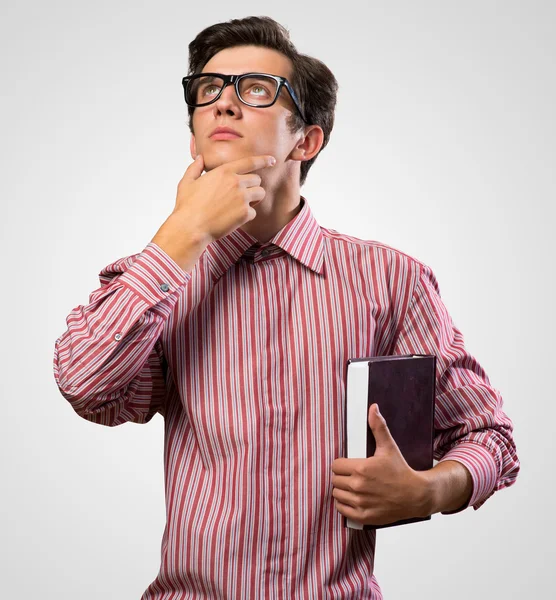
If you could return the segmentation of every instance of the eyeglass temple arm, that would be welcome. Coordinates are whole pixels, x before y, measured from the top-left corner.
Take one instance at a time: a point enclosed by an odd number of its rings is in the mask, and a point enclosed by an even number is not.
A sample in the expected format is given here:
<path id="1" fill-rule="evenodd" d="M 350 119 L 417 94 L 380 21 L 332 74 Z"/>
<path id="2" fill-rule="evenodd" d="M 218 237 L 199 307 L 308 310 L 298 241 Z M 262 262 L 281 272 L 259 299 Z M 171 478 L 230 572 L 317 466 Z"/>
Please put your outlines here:
<path id="1" fill-rule="evenodd" d="M 308 123 L 302 110 L 300 102 L 296 94 L 293 89 L 289 83 L 286 79 L 283 79 L 284 83 L 298 110 L 302 118 L 305 123 Z"/>

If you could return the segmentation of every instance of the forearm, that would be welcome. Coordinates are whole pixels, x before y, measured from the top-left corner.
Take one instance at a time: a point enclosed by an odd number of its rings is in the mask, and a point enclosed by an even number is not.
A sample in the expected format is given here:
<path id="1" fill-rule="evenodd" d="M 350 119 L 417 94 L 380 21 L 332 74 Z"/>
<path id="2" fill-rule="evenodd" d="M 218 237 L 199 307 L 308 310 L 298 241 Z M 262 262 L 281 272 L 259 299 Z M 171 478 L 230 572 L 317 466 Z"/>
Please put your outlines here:
<path id="1" fill-rule="evenodd" d="M 473 490 L 473 481 L 470 473 L 466 467 L 458 461 L 447 460 L 439 463 L 430 470 L 420 472 L 424 479 L 426 491 L 427 507 L 425 511 L 428 515 L 440 512 L 455 511 L 464 505 L 470 500 Z"/>
<path id="2" fill-rule="evenodd" d="M 191 279 L 191 275 L 184 272 L 154 244 L 150 244 L 140 254 L 120 259 L 104 268 L 99 275 L 101 287 L 91 293 L 88 304 L 75 307 L 67 318 L 68 329 L 55 341 L 53 368 L 55 380 L 61 393 L 79 416 L 95 423 L 112 426 L 128 421 L 139 423 L 148 422 L 165 398 L 165 383 L 162 365 L 163 356 L 157 342 L 164 324 L 177 300 L 178 294 Z"/>

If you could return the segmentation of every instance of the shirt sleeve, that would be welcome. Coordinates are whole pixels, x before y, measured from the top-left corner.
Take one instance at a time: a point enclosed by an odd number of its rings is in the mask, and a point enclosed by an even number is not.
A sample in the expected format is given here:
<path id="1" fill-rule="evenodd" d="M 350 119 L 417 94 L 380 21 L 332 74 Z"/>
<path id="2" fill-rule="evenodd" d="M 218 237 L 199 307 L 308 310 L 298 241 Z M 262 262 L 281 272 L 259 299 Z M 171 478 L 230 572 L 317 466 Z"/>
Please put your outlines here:
<path id="1" fill-rule="evenodd" d="M 442 514 L 453 514 L 472 506 L 477 511 L 494 492 L 514 484 L 520 468 L 513 436 L 513 423 L 503 411 L 503 400 L 499 391 L 492 386 L 486 373 L 474 357 L 467 352 L 462 334 L 454 324 L 441 298 L 437 281 L 430 267 L 419 263 L 420 273 L 405 316 L 399 329 L 392 354 L 430 354 L 436 356 L 437 370 L 436 381 L 434 458 L 440 462 L 448 460 L 458 461 L 469 470 L 473 481 L 473 491 L 469 501 L 455 511 L 442 511 Z"/>
<path id="2" fill-rule="evenodd" d="M 116 426 L 126 422 L 148 423 L 158 411 L 164 416 L 165 384 L 165 361 L 159 338 L 164 324 L 177 300 L 179 292 L 192 277 L 154 243 L 150 242 L 141 253 L 121 259 L 105 267 L 99 274 L 101 286 L 90 294 L 88 306 L 80 305 L 73 309 L 66 319 L 67 329 L 55 342 L 54 361 L 54 376 L 60 392 L 79 416 L 91 422 L 107 426 Z"/>

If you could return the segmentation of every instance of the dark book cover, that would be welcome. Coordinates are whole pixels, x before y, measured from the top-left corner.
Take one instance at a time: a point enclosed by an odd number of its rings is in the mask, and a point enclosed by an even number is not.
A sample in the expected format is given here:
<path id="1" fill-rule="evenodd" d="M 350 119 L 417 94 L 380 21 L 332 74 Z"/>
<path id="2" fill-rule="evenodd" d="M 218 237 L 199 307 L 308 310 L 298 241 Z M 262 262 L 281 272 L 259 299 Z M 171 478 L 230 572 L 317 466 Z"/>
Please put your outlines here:
<path id="1" fill-rule="evenodd" d="M 376 442 L 368 422 L 368 413 L 371 405 L 377 403 L 392 435 L 409 466 L 416 470 L 427 470 L 433 467 L 434 416 L 436 365 L 436 357 L 432 355 L 415 355 L 411 354 L 348 359 L 347 364 L 346 407 L 345 416 L 345 445 L 347 458 L 362 458 L 374 456 L 376 448 Z M 356 529 L 376 529 L 429 520 L 430 516 L 401 520 L 385 525 L 364 525 L 343 517 L 344 526 Z"/>

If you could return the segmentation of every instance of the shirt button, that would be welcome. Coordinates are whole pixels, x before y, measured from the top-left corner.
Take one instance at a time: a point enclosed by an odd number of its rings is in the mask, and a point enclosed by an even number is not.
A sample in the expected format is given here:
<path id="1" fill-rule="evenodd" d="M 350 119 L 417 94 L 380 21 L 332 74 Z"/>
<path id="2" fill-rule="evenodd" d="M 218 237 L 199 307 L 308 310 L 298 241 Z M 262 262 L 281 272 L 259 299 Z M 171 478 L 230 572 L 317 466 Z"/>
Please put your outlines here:
<path id="1" fill-rule="evenodd" d="M 161 283 L 160 289 L 165 292 L 167 292 L 170 288 L 170 287 L 167 283 L 163 283 L 162 285 Z"/>
<path id="2" fill-rule="evenodd" d="M 118 341 L 122 338 L 122 335 L 119 333 L 118 333 L 116 334 L 115 334 L 114 338 L 117 342 Z"/>
<path id="3" fill-rule="evenodd" d="M 261 253 L 262 256 L 267 256 L 270 252 L 271 251 L 264 249 Z"/>

